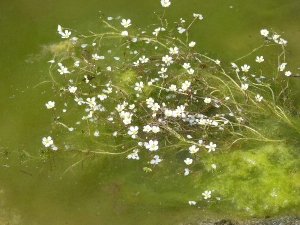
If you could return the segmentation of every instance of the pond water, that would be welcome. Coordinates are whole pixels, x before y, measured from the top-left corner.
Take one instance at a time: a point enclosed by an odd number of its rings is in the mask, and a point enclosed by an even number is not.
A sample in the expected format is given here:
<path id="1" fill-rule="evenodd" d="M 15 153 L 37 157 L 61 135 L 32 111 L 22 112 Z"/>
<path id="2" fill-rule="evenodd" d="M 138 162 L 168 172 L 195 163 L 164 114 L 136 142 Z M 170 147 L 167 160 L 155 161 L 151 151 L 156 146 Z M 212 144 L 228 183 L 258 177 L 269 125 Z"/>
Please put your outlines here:
<path id="1" fill-rule="evenodd" d="M 135 0 L 115 1 L 101 1 L 91 0 L 87 2 L 70 0 L 52 1 L 46 0 L 42 2 L 35 0 L 30 1 L 15 0 L 7 2 L 0 2 L 1 44 L 2 48 L 0 65 L 1 73 L 0 90 L 1 94 L 0 135 L 1 164 L 0 181 L 0 224 L 133 224 L 137 222 L 141 224 L 192 224 L 199 218 L 209 217 L 220 218 L 252 216 L 242 210 L 224 209 L 216 205 L 212 211 L 206 203 L 196 207 L 188 205 L 188 201 L 201 197 L 204 190 L 198 190 L 193 180 L 175 172 L 175 166 L 163 167 L 158 171 L 149 175 L 143 171 L 140 162 L 130 161 L 118 156 L 107 157 L 77 154 L 61 153 L 50 159 L 40 153 L 43 148 L 41 141 L 50 131 L 53 120 L 51 111 L 45 109 L 45 104 L 54 96 L 50 82 L 37 86 L 36 85 L 48 79 L 49 60 L 53 57 L 47 50 L 51 44 L 61 41 L 57 31 L 58 24 L 84 32 L 98 30 L 102 25 L 99 21 L 99 10 L 106 16 L 130 18 L 133 24 L 140 27 L 150 24 L 155 18 L 153 12 L 162 12 L 160 1 L 139 1 Z M 197 42 L 196 50 L 207 53 L 224 62 L 229 63 L 250 52 L 261 43 L 259 31 L 264 28 L 276 31 L 288 40 L 289 70 L 299 73 L 300 41 L 300 4 L 298 0 L 267 0 L 263 1 L 215 0 L 208 2 L 203 0 L 173 1 L 168 12 L 168 18 L 175 20 L 188 18 L 194 13 L 201 13 L 205 19 L 193 27 L 194 31 L 190 38 Z M 291 88 L 295 88 L 294 95 L 294 104 L 297 109 L 299 105 L 300 94 L 295 87 L 299 85 L 299 80 L 291 78 Z M 295 205 L 277 213 L 299 214 L 300 206 Z M 293 154 L 281 154 L 286 158 L 282 160 L 288 158 L 292 161 L 299 155 L 293 151 Z M 89 149 L 88 142 L 82 140 L 82 145 Z M 250 59 L 253 55 L 241 60 L 241 64 Z M 290 179 L 297 179 L 299 171 Z M 280 146 L 275 151 L 284 151 Z M 267 147 L 263 151 L 274 151 Z M 250 158 L 253 156 L 248 152 Z"/>

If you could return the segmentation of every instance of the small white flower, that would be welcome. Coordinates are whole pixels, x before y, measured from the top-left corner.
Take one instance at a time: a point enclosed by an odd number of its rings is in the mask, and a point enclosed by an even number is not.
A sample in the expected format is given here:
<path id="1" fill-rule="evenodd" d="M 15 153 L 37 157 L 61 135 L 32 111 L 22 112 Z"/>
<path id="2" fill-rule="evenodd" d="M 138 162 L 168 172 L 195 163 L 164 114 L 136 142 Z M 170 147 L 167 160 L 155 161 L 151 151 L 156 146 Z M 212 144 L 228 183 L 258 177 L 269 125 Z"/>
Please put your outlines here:
<path id="1" fill-rule="evenodd" d="M 161 129 L 157 126 L 152 126 L 152 132 L 154 133 L 158 133 L 160 130 Z"/>
<path id="2" fill-rule="evenodd" d="M 207 191 L 205 191 L 201 194 L 204 196 L 204 200 L 205 199 L 211 198 L 211 191 L 205 190 Z"/>
<path id="3" fill-rule="evenodd" d="M 291 76 L 293 74 L 289 71 L 286 71 L 285 74 L 285 76 Z"/>
<path id="4" fill-rule="evenodd" d="M 189 175 L 190 171 L 188 168 L 185 168 L 184 176 L 185 176 Z"/>
<path id="5" fill-rule="evenodd" d="M 287 65 L 287 63 L 283 63 L 279 66 L 279 70 L 282 71 L 284 70 L 286 65 Z"/>
<path id="6" fill-rule="evenodd" d="M 144 87 L 144 84 L 141 80 L 140 82 L 136 82 L 135 85 L 134 91 L 135 90 L 139 92 L 141 92 Z"/>
<path id="7" fill-rule="evenodd" d="M 143 55 L 143 56 L 139 58 L 139 61 L 142 63 L 146 63 L 150 60 L 147 58 Z"/>
<path id="8" fill-rule="evenodd" d="M 220 65 L 220 60 L 216 59 L 218 60 L 215 60 L 215 63 L 218 65 Z"/>
<path id="9" fill-rule="evenodd" d="M 264 97 L 258 94 L 255 96 L 256 101 L 261 102 L 263 98 Z"/>
<path id="10" fill-rule="evenodd" d="M 213 169 L 216 169 L 216 165 L 214 164 L 211 165 Z"/>
<path id="11" fill-rule="evenodd" d="M 146 141 L 145 145 L 146 149 L 149 149 L 149 151 L 154 151 L 158 150 L 158 141 L 154 140 L 155 141 L 151 140 L 147 143 Z"/>
<path id="12" fill-rule="evenodd" d="M 168 66 L 173 63 L 172 57 L 167 55 L 165 56 L 163 56 L 162 59 L 163 62 L 167 64 L 165 65 L 169 65 Z"/>
<path id="13" fill-rule="evenodd" d="M 183 161 L 188 165 L 192 164 L 193 160 L 191 158 L 187 158 Z"/>
<path id="14" fill-rule="evenodd" d="M 74 64 L 75 67 L 79 67 L 79 63 L 81 63 L 79 61 L 75 61 Z"/>
<path id="15" fill-rule="evenodd" d="M 130 126 L 128 132 L 129 136 L 130 134 L 132 138 L 135 139 L 137 137 L 138 131 L 139 128 L 136 126 Z"/>
<path id="16" fill-rule="evenodd" d="M 70 93 L 75 93 L 77 89 L 78 88 L 74 86 L 70 86 L 68 89 Z"/>
<path id="17" fill-rule="evenodd" d="M 99 131 L 97 129 L 94 133 L 94 136 L 97 137 L 99 136 Z"/>
<path id="18" fill-rule="evenodd" d="M 179 52 L 177 47 L 172 48 L 172 46 L 169 50 L 169 52 L 171 55 L 175 54 L 179 54 L 177 53 Z"/>
<path id="19" fill-rule="evenodd" d="M 157 28 L 153 31 L 155 32 L 152 32 L 153 35 L 158 36 L 159 33 L 161 29 L 160 27 L 158 28 Z"/>
<path id="20" fill-rule="evenodd" d="M 180 34 L 184 33 L 186 30 L 186 29 L 182 27 L 178 27 L 177 29 Z"/>
<path id="21" fill-rule="evenodd" d="M 172 86 L 171 84 L 168 90 L 172 91 L 176 91 L 177 89 L 176 85 L 172 84 Z"/>
<path id="22" fill-rule="evenodd" d="M 159 111 L 157 110 L 161 107 L 160 106 L 158 103 L 154 103 L 151 108 L 153 111 Z"/>
<path id="23" fill-rule="evenodd" d="M 196 43 L 196 42 L 193 41 L 189 43 L 189 47 L 194 47 Z"/>
<path id="24" fill-rule="evenodd" d="M 189 203 L 188 201 L 189 205 L 196 205 L 196 202 L 194 201 L 189 201 Z"/>
<path id="25" fill-rule="evenodd" d="M 262 29 L 260 32 L 262 36 L 263 36 L 267 37 L 269 33 L 269 31 L 265 29 Z"/>
<path id="26" fill-rule="evenodd" d="M 243 65 L 245 66 L 241 66 L 242 71 L 244 72 L 248 72 L 250 68 L 250 66 L 246 64 Z"/>
<path id="27" fill-rule="evenodd" d="M 143 131 L 148 133 L 148 132 L 152 131 L 152 127 L 149 125 L 147 125 L 143 127 Z"/>
<path id="28" fill-rule="evenodd" d="M 206 97 L 204 100 L 205 103 L 207 104 L 211 103 L 211 98 Z"/>
<path id="29" fill-rule="evenodd" d="M 184 69 L 189 69 L 190 67 L 190 63 L 184 63 L 183 66 Z"/>
<path id="30" fill-rule="evenodd" d="M 45 104 L 48 110 L 49 109 L 56 107 L 55 106 L 55 102 L 53 101 L 47 101 L 49 102 Z"/>
<path id="31" fill-rule="evenodd" d="M 42 140 L 42 144 L 46 147 L 48 147 L 52 145 L 53 145 L 53 141 L 51 137 L 49 135 L 48 137 L 44 137 Z"/>
<path id="32" fill-rule="evenodd" d="M 249 85 L 247 84 L 242 84 L 241 87 L 242 91 L 243 89 L 244 91 L 248 89 Z"/>
<path id="33" fill-rule="evenodd" d="M 190 87 L 191 83 L 192 82 L 186 81 L 182 84 L 182 90 L 185 91 Z"/>
<path id="34" fill-rule="evenodd" d="M 162 7 L 169 7 L 171 3 L 169 0 L 161 0 L 161 3 Z"/>
<path id="35" fill-rule="evenodd" d="M 140 160 L 139 159 L 138 152 L 140 152 L 136 149 L 134 149 L 132 153 L 131 153 L 125 158 L 130 159 Z"/>
<path id="36" fill-rule="evenodd" d="M 154 99 L 150 97 L 151 98 L 146 99 L 146 103 L 148 108 L 151 108 L 152 107 L 154 103 Z"/>
<path id="37" fill-rule="evenodd" d="M 121 36 L 128 36 L 128 31 L 122 31 L 121 34 Z"/>
<path id="38" fill-rule="evenodd" d="M 195 145 L 193 145 L 189 147 L 189 151 L 192 155 L 193 154 L 199 151 L 199 147 L 198 149 Z"/>
<path id="39" fill-rule="evenodd" d="M 158 155 L 155 155 L 151 161 L 150 160 L 150 164 L 157 164 L 161 162 L 163 160 L 161 159 L 160 159 Z"/>
<path id="40" fill-rule="evenodd" d="M 255 61 L 259 63 L 263 62 L 264 60 L 263 56 L 257 56 Z"/>
<path id="41" fill-rule="evenodd" d="M 103 93 L 102 93 L 97 96 L 101 101 L 102 101 L 106 99 L 107 97 L 108 96 Z"/>
<path id="42" fill-rule="evenodd" d="M 188 74 L 191 74 L 189 75 L 194 74 L 194 70 L 191 68 L 187 70 Z"/>
<path id="43" fill-rule="evenodd" d="M 207 145 L 204 147 L 208 149 L 208 152 L 215 151 L 215 149 L 217 145 L 212 142 L 210 142 L 209 145 Z"/>
<path id="44" fill-rule="evenodd" d="M 122 19 L 121 25 L 125 27 L 126 28 L 130 26 L 131 26 L 131 20 L 130 19 L 126 20 L 127 19 Z"/>
<path id="45" fill-rule="evenodd" d="M 198 18 L 200 19 L 198 20 L 202 20 L 203 18 L 204 17 L 200 14 L 193 13 L 193 17 Z"/>
<path id="46" fill-rule="evenodd" d="M 65 74 L 70 73 L 68 70 L 68 68 L 61 65 L 60 68 L 59 70 L 58 68 L 58 72 L 62 75 Z"/>
<path id="47" fill-rule="evenodd" d="M 105 68 L 109 71 L 111 71 L 111 67 L 109 66 Z"/>

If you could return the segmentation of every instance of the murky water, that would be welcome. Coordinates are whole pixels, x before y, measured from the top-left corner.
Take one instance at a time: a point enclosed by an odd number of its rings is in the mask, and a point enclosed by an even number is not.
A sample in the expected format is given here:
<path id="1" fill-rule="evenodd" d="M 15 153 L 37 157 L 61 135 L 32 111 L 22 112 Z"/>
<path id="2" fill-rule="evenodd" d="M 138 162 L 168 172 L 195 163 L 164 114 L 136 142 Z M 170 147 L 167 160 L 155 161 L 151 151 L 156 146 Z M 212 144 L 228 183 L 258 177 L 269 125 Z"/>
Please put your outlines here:
<path id="1" fill-rule="evenodd" d="M 198 207 L 188 206 L 186 199 L 202 196 L 192 180 L 169 170 L 176 170 L 176 165 L 161 170 L 149 176 L 142 171 L 140 162 L 130 162 L 113 157 L 101 157 L 88 154 L 84 157 L 80 155 L 61 154 L 49 160 L 46 156 L 40 157 L 41 138 L 50 131 L 51 112 L 45 110 L 45 104 L 53 94 L 50 84 L 44 84 L 34 88 L 39 83 L 47 79 L 49 66 L 47 62 L 52 56 L 46 50 L 50 44 L 60 41 L 56 31 L 58 24 L 84 31 L 97 30 L 100 25 L 98 22 L 99 10 L 107 16 L 131 18 L 134 24 L 141 27 L 154 19 L 153 12 L 161 10 L 160 2 L 122 1 L 91 1 L 87 3 L 80 1 L 29 1 L 20 1 L 0 2 L 1 44 L 0 62 L 1 74 L 0 90 L 1 94 L 0 135 L 1 164 L 0 181 L 0 223 L 5 224 L 133 224 L 137 221 L 141 224 L 182 224 L 195 221 L 195 217 L 227 217 L 236 216 L 240 213 L 221 209 L 210 211 L 205 204 Z M 260 1 L 218 0 L 209 2 L 200 0 L 178 1 L 172 1 L 170 17 L 174 19 L 189 17 L 193 13 L 201 13 L 205 19 L 193 28 L 196 32 L 191 37 L 197 41 L 197 50 L 210 53 L 223 62 L 230 62 L 249 52 L 259 44 L 259 31 L 263 28 L 272 29 L 281 33 L 289 42 L 288 49 L 290 70 L 299 71 L 300 46 L 298 42 L 300 38 L 299 24 L 300 18 L 300 4 L 298 0 L 280 1 Z M 299 213 L 299 207 L 293 207 L 289 213 Z M 296 107 L 299 103 L 300 94 L 296 93 Z M 299 85 L 299 81 L 293 79 L 292 86 Z M 74 167 L 69 167 L 79 161 Z M 245 62 L 250 58 L 244 58 Z M 298 178 L 294 173 L 294 179 Z"/>

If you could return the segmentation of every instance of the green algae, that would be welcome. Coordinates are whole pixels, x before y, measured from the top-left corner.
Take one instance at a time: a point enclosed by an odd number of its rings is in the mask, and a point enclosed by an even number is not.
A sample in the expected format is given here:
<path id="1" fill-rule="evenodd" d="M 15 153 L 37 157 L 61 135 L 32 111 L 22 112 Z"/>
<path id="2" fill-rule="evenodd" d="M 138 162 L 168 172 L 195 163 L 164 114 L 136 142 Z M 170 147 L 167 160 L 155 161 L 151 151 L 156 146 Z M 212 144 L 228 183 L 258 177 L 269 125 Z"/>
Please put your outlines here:
<path id="1" fill-rule="evenodd" d="M 269 216 L 275 215 L 286 211 L 290 211 L 298 205 L 300 201 L 298 197 L 300 193 L 299 186 L 300 188 L 299 172 L 298 174 L 300 160 L 297 156 L 298 149 L 283 143 L 278 144 L 257 144 L 251 147 L 235 149 L 225 154 L 216 154 L 215 159 L 216 169 L 203 175 L 196 183 L 200 182 L 199 186 L 208 188 L 215 191 L 213 195 L 222 197 L 219 203 L 225 212 L 229 206 L 236 214 L 247 216 L 256 216 L 260 217 L 268 215 Z M 214 203 L 210 207 L 215 208 Z"/>

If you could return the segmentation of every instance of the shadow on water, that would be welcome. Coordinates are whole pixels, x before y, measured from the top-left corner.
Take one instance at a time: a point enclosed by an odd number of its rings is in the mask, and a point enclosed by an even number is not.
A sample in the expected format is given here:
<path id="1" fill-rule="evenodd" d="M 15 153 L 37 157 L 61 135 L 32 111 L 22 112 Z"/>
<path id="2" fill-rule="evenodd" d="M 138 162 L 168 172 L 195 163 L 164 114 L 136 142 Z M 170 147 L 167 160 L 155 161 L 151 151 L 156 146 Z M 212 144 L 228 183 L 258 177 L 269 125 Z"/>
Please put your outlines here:
<path id="1" fill-rule="evenodd" d="M 159 2 L 122 1 L 88 2 L 63 0 L 65 1 L 30 1 L 14 1 L 0 3 L 0 14 L 2 51 L 0 55 L 1 82 L 0 146 L 1 154 L 0 163 L 1 167 L 0 178 L 0 224 L 133 224 L 137 220 L 141 224 L 196 224 L 197 218 L 212 217 L 216 218 L 235 217 L 239 213 L 216 208 L 212 214 L 205 203 L 193 208 L 187 204 L 186 199 L 201 198 L 201 191 L 197 189 L 197 181 L 178 173 L 176 164 L 164 167 L 152 174 L 145 173 L 138 162 L 129 162 L 121 157 L 102 157 L 91 155 L 74 154 L 66 156 L 62 154 L 49 157 L 41 154 L 41 140 L 49 131 L 51 113 L 45 110 L 45 104 L 52 95 L 52 86 L 47 84 L 33 88 L 37 84 L 45 80 L 48 74 L 48 66 L 46 62 L 51 59 L 51 43 L 59 42 L 59 37 L 56 33 L 57 23 L 80 30 L 98 30 L 97 20 L 100 10 L 108 16 L 130 18 L 138 27 L 149 23 L 153 18 L 153 11 L 161 8 Z M 173 0 L 174 19 L 189 17 L 193 13 L 202 13 L 206 22 L 193 27 L 200 32 L 191 37 L 197 41 L 197 50 L 207 52 L 214 55 L 222 61 L 229 62 L 251 51 L 259 41 L 256 37 L 261 28 L 269 28 L 284 34 L 289 43 L 288 50 L 290 60 L 290 69 L 297 72 L 299 67 L 300 49 L 299 13 L 300 7 L 298 0 L 280 1 L 253 1 L 249 2 L 233 1 L 195 1 L 181 2 Z M 250 165 L 241 172 L 239 179 L 253 169 Z M 238 161 L 246 157 L 236 153 L 231 161 Z M 265 147 L 263 151 L 271 151 L 271 157 L 279 157 L 272 151 L 279 150 Z M 295 93 L 295 104 L 299 104 L 300 95 Z M 248 159 L 255 158 L 250 149 L 247 155 Z M 292 182 L 297 183 L 298 175 L 295 171 Z M 291 86 L 297 86 L 299 81 L 294 79 Z M 264 159 L 266 163 L 270 154 L 266 152 Z M 299 207 L 290 213 L 298 214 Z M 253 55 L 244 60 L 255 60 Z M 290 154 L 282 154 L 288 158 Z M 224 170 L 229 165 L 224 164 Z M 265 176 L 272 176 L 272 172 Z M 68 168 L 76 163 L 74 167 Z"/>

